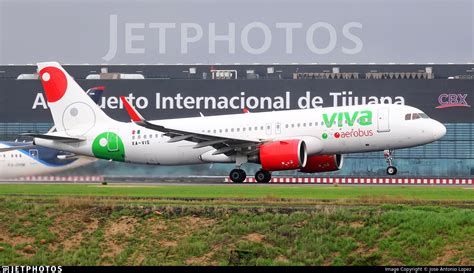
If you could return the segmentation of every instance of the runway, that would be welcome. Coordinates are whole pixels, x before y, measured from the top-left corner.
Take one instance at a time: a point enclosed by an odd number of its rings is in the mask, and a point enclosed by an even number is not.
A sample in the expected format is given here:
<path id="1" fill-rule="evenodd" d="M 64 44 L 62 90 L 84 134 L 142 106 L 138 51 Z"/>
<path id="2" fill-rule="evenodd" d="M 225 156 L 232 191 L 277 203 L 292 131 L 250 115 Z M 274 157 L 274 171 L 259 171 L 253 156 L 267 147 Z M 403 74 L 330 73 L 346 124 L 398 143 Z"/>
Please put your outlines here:
<path id="1" fill-rule="evenodd" d="M 207 179 L 199 178 L 161 178 L 152 180 L 132 179 L 114 179 L 102 181 L 16 181 L 12 180 L 0 181 L 0 185 L 15 184 L 27 184 L 49 185 L 53 184 L 62 185 L 73 184 L 82 185 L 98 185 L 96 186 L 106 185 L 109 187 L 143 187 L 166 186 L 213 186 L 236 187 L 254 186 L 269 187 L 295 186 L 310 187 L 326 187 L 330 186 L 347 187 L 368 187 L 372 186 L 379 187 L 398 187 L 402 186 L 417 187 L 463 187 L 471 189 L 474 189 L 474 185 L 470 184 L 454 184 L 456 183 L 448 184 L 407 184 L 385 183 L 374 184 L 368 183 L 361 184 L 335 183 L 290 183 L 268 183 L 264 184 L 252 182 L 238 183 L 227 182 L 222 177 L 218 178 Z"/>
<path id="2" fill-rule="evenodd" d="M 193 176 L 171 177 L 138 177 L 134 176 L 126 177 L 122 176 L 118 177 L 96 176 L 30 176 L 12 179 L 0 179 L 0 183 L 5 184 L 17 183 L 18 184 L 35 184 L 42 183 L 49 184 L 53 183 L 58 184 L 99 184 L 106 183 L 110 185 L 117 184 L 150 185 L 239 185 L 256 184 L 261 185 L 252 177 L 248 177 L 242 184 L 234 184 L 228 177 L 222 176 Z M 266 186 L 285 185 L 309 185 L 313 186 L 320 185 L 345 185 L 362 186 L 366 185 L 381 186 L 461 186 L 470 187 L 474 185 L 474 178 L 466 178 L 414 177 L 401 177 L 397 176 L 383 177 L 329 177 L 325 176 L 319 177 L 288 177 L 276 176 L 267 184 L 262 184 Z"/>

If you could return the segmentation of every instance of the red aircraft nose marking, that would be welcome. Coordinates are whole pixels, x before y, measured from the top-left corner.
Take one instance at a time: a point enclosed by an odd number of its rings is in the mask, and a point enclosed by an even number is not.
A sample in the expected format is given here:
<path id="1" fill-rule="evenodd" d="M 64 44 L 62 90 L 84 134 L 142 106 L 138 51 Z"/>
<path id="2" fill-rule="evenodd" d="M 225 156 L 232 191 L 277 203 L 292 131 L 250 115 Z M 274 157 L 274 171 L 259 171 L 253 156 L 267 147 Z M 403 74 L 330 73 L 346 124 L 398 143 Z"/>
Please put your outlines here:
<path id="1" fill-rule="evenodd" d="M 47 100 L 50 103 L 58 101 L 63 97 L 67 89 L 67 79 L 63 71 L 55 67 L 46 67 L 41 70 L 40 73 L 41 80 L 46 94 Z"/>

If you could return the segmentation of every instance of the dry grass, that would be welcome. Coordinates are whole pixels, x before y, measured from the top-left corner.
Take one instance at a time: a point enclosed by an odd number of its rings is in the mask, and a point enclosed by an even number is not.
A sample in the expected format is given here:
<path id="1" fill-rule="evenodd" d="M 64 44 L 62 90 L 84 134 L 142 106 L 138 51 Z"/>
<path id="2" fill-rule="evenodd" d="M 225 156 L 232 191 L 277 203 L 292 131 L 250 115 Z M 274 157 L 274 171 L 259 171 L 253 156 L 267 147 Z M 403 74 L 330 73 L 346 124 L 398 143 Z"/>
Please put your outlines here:
<path id="1" fill-rule="evenodd" d="M 57 199 L 59 206 L 66 208 L 72 208 L 70 207 L 79 208 L 83 208 L 92 206 L 95 202 L 96 200 L 97 199 L 89 196 L 79 197 L 66 196 L 62 196 L 57 198 Z"/>

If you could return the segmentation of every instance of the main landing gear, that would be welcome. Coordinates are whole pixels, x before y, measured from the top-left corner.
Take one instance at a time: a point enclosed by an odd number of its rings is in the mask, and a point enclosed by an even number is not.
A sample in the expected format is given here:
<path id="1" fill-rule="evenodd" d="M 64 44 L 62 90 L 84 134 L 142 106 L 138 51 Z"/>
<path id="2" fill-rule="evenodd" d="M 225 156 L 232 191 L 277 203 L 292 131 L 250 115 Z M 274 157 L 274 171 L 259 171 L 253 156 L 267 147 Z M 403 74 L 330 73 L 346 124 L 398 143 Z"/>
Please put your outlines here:
<path id="1" fill-rule="evenodd" d="M 255 177 L 256 181 L 259 183 L 269 183 L 271 179 L 271 173 L 268 171 L 264 170 L 260 170 L 256 172 Z"/>
<path id="2" fill-rule="evenodd" d="M 235 183 L 242 183 L 246 178 L 246 172 L 244 170 L 240 169 L 233 169 L 230 173 L 230 179 Z"/>
<path id="3" fill-rule="evenodd" d="M 229 178 L 235 183 L 242 183 L 246 178 L 246 174 L 244 170 L 240 169 L 233 169 L 230 173 Z M 269 183 L 271 179 L 271 173 L 268 171 L 262 170 L 256 171 L 255 178 L 258 183 Z"/>
<path id="4" fill-rule="evenodd" d="M 388 165 L 387 169 L 386 171 L 388 175 L 395 175 L 397 172 L 397 168 L 393 166 L 393 156 L 394 150 L 385 150 L 384 152 L 384 156 L 386 161 Z"/>

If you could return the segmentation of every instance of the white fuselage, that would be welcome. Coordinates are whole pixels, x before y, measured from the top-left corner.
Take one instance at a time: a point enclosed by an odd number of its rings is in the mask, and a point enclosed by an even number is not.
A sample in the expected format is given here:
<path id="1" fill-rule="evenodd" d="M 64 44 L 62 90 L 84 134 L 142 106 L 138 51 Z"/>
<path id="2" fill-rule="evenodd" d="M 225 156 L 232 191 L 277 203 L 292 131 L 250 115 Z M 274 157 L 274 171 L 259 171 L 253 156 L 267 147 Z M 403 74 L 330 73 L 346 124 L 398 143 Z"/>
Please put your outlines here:
<path id="1" fill-rule="evenodd" d="M 423 113 L 414 107 L 399 105 L 361 105 L 359 106 L 338 107 L 256 113 L 247 113 L 228 115 L 149 121 L 150 122 L 177 129 L 220 137 L 258 139 L 264 142 L 285 139 L 306 138 L 321 142 L 322 148 L 316 154 L 340 154 L 406 148 L 430 143 L 442 137 L 446 130 L 442 124 L 429 118 L 420 118 L 406 121 L 405 116 L 412 113 Z M 141 127 L 133 123 L 113 122 L 94 127 L 83 136 L 86 140 L 79 143 L 70 144 L 42 139 L 35 139 L 36 144 L 84 155 L 94 156 L 91 147 L 96 137 L 105 132 L 112 132 L 118 135 L 123 143 L 125 162 L 166 165 L 196 164 L 211 162 L 204 159 L 200 156 L 215 149 L 209 146 L 197 149 L 193 148 L 197 143 L 186 141 L 181 141 L 169 143 L 170 138 L 159 132 Z M 100 143 L 104 149 L 114 150 L 119 149 L 121 145 L 105 140 Z M 311 149 L 308 149 L 308 155 L 315 155 L 310 153 Z M 226 162 L 220 159 L 214 162 Z"/>

